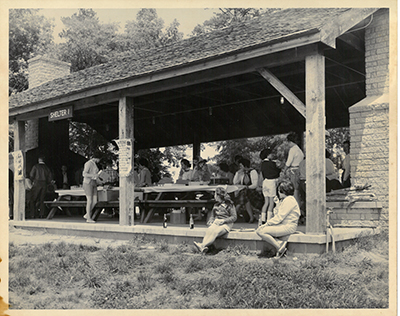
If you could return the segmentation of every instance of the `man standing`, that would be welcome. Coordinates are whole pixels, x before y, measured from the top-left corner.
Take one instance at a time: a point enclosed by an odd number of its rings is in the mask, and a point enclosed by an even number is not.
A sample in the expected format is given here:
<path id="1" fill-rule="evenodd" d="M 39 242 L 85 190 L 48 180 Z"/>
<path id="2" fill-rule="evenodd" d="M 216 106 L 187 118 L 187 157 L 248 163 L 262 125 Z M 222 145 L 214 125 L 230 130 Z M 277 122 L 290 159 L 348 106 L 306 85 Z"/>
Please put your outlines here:
<path id="1" fill-rule="evenodd" d="M 294 196 L 298 204 L 301 205 L 301 201 L 300 197 L 299 186 L 300 182 L 299 177 L 299 166 L 300 162 L 304 159 L 304 154 L 300 148 L 297 144 L 298 140 L 297 134 L 293 132 L 288 134 L 287 139 L 290 148 L 288 153 L 288 157 L 284 169 L 284 173 L 286 173 L 292 183 L 294 187 Z"/>
<path id="2" fill-rule="evenodd" d="M 38 158 L 38 163 L 32 169 L 30 173 L 30 178 L 33 183 L 29 208 L 30 212 L 30 218 L 35 218 L 35 213 L 37 209 L 37 205 L 39 205 L 40 211 L 39 217 L 44 219 L 45 215 L 45 208 L 44 201 L 48 185 L 52 182 L 52 175 L 50 169 L 46 165 L 44 161 L 45 159 L 43 155 Z"/>

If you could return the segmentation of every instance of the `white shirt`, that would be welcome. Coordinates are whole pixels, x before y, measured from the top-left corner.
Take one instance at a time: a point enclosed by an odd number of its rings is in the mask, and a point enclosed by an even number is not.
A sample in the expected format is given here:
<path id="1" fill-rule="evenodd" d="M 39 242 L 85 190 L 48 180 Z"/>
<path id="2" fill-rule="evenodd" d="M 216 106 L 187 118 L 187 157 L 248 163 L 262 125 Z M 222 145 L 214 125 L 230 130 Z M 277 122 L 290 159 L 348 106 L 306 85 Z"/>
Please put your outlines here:
<path id="1" fill-rule="evenodd" d="M 253 170 L 250 171 L 251 185 L 247 188 L 252 189 L 256 189 L 258 185 L 258 175 L 257 171 L 253 169 Z M 233 180 L 233 184 L 243 184 L 244 173 L 242 170 L 238 170 L 240 171 L 236 172 Z"/>
<path id="2" fill-rule="evenodd" d="M 298 167 L 301 161 L 304 159 L 304 155 L 301 149 L 295 144 L 290 148 L 287 159 L 286 166 L 289 167 Z"/>
<path id="3" fill-rule="evenodd" d="M 338 180 L 338 174 L 336 172 L 333 162 L 328 158 L 326 158 L 326 177 L 330 180 L 334 180 L 332 179 Z"/>

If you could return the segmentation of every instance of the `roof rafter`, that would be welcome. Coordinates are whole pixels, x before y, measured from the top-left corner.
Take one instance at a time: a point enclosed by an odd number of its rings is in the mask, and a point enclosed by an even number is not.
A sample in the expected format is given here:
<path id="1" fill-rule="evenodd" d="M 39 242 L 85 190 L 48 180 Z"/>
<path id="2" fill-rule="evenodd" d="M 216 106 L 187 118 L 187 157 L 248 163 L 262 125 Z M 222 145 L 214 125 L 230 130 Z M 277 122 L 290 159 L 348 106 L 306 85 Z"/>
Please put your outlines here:
<path id="1" fill-rule="evenodd" d="M 289 101 L 303 117 L 306 117 L 306 108 L 302 101 L 298 99 L 296 95 L 288 88 L 275 76 L 268 70 L 264 68 L 260 68 L 256 70 L 261 74 L 262 78 L 263 77 L 279 92 L 281 93 L 283 97 Z"/>

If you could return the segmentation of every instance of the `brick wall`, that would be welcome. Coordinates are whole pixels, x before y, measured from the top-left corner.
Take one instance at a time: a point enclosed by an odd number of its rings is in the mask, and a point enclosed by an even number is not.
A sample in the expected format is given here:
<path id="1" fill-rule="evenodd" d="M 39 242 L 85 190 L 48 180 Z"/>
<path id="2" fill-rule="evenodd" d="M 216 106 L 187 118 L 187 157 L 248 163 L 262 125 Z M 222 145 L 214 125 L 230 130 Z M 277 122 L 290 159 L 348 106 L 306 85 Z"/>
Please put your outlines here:
<path id="1" fill-rule="evenodd" d="M 383 94 L 384 93 L 388 93 L 389 83 L 389 71 L 388 67 L 389 61 L 389 9 L 382 9 L 373 15 L 372 23 L 365 29 L 365 42 L 366 74 L 366 86 L 367 96 Z"/>
<path id="2" fill-rule="evenodd" d="M 68 75 L 70 72 L 70 64 L 43 56 L 38 56 L 33 58 L 28 61 L 29 65 L 29 89 L 33 88 L 51 80 Z M 36 119 L 27 121 L 25 141 L 26 147 L 26 151 L 33 149 L 38 147 L 38 137 L 39 139 L 38 127 L 39 121 Z"/>
<path id="3" fill-rule="evenodd" d="M 373 15 L 373 19 L 370 25 L 366 29 L 365 33 L 366 79 L 366 98 L 349 108 L 350 116 L 350 127 L 351 147 L 350 151 L 351 163 L 351 178 L 352 185 L 362 185 L 367 183 L 372 185 L 371 191 L 376 195 L 378 200 L 382 205 L 382 210 L 380 218 L 383 225 L 387 225 L 388 217 L 389 191 L 388 193 L 389 173 L 389 97 L 388 93 L 389 87 L 389 13 L 388 9 L 382 9 Z"/>

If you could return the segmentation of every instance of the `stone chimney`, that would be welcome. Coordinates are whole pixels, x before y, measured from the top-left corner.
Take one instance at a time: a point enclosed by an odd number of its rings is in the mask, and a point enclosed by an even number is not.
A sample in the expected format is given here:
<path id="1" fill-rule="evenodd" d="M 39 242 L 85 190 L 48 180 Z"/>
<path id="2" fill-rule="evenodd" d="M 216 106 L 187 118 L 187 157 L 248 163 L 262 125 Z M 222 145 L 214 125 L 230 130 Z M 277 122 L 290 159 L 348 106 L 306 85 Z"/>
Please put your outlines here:
<path id="1" fill-rule="evenodd" d="M 28 60 L 29 70 L 29 89 L 39 86 L 44 83 L 70 74 L 70 64 L 44 56 L 38 56 Z M 33 149 L 38 147 L 38 138 L 39 140 L 38 130 L 39 120 L 37 119 L 27 121 L 25 141 L 26 145 L 26 151 Z"/>
<path id="2" fill-rule="evenodd" d="M 366 98 L 357 103 L 349 108 L 350 120 L 350 141 L 351 185 L 363 185 L 367 183 L 371 185 L 371 190 L 382 204 L 382 211 L 380 219 L 386 226 L 388 222 L 389 192 L 389 36 L 389 9 L 381 9 L 373 14 L 371 22 L 365 29 L 365 56 L 366 78 Z"/>
<path id="3" fill-rule="evenodd" d="M 44 83 L 70 74 L 70 70 L 71 64 L 57 60 L 44 56 L 38 56 L 28 60 L 29 68 L 29 89 L 36 87 Z"/>

